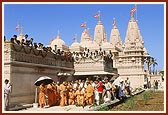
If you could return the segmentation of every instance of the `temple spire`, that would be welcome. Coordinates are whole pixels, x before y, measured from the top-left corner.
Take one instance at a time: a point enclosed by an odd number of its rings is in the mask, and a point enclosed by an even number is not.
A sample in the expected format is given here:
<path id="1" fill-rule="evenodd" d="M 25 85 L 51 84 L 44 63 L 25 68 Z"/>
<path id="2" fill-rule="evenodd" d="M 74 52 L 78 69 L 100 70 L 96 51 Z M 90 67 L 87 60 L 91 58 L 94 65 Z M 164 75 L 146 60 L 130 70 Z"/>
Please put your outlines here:
<path id="1" fill-rule="evenodd" d="M 120 35 L 120 33 L 116 25 L 116 20 L 117 19 L 113 18 L 113 25 L 112 23 L 113 27 L 111 30 L 110 37 L 110 43 L 114 45 L 112 46 L 117 46 L 119 48 L 123 47 L 122 46 L 122 41 Z"/>

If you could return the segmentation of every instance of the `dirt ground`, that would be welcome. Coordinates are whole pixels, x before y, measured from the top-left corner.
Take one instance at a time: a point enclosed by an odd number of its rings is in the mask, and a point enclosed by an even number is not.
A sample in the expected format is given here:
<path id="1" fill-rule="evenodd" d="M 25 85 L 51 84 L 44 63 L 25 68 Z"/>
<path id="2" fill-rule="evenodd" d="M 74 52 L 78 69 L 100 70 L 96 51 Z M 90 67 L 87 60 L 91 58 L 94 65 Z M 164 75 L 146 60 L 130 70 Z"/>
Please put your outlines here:
<path id="1" fill-rule="evenodd" d="M 128 99 L 123 103 L 113 107 L 110 111 L 164 111 L 164 91 L 156 91 L 154 92 L 153 90 L 150 90 L 146 91 L 140 94 L 130 98 L 131 99 Z"/>

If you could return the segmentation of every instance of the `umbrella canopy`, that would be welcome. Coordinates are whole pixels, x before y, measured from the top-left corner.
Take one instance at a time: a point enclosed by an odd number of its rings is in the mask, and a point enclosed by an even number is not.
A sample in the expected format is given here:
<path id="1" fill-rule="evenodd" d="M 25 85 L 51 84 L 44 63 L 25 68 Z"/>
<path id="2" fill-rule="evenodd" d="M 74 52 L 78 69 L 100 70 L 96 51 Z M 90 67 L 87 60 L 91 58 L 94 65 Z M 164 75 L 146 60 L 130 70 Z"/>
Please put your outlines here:
<path id="1" fill-rule="evenodd" d="M 43 83 L 46 85 L 52 83 L 53 81 L 53 79 L 47 76 L 43 76 L 39 78 L 35 81 L 34 85 L 39 86 Z"/>

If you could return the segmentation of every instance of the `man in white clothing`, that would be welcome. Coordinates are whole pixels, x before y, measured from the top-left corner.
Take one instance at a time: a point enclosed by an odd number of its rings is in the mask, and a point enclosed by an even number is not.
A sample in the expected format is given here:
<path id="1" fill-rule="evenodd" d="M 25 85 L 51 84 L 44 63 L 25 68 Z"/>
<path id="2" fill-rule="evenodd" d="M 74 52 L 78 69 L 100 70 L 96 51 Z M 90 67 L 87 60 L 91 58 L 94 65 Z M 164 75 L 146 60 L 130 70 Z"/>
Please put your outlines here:
<path id="1" fill-rule="evenodd" d="M 4 93 L 4 106 L 6 111 L 10 110 L 9 109 L 9 94 L 11 91 L 11 89 L 12 85 L 10 84 L 8 79 L 5 79 Z"/>

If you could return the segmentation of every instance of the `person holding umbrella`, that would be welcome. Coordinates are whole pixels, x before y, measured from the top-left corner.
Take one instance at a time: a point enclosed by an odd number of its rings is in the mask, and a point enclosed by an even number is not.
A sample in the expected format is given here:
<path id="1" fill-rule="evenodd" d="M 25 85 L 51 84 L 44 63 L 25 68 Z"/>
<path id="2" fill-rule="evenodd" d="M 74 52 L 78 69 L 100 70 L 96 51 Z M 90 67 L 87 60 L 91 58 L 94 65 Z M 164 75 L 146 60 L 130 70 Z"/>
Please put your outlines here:
<path id="1" fill-rule="evenodd" d="M 53 82 L 52 78 L 51 78 L 47 76 L 43 76 L 39 77 L 35 82 L 34 85 L 39 86 L 39 91 L 40 89 L 39 96 L 39 102 L 40 108 L 43 108 L 46 104 L 46 97 L 45 97 L 47 93 L 47 89 L 46 89 L 45 85 L 49 84 Z"/>

